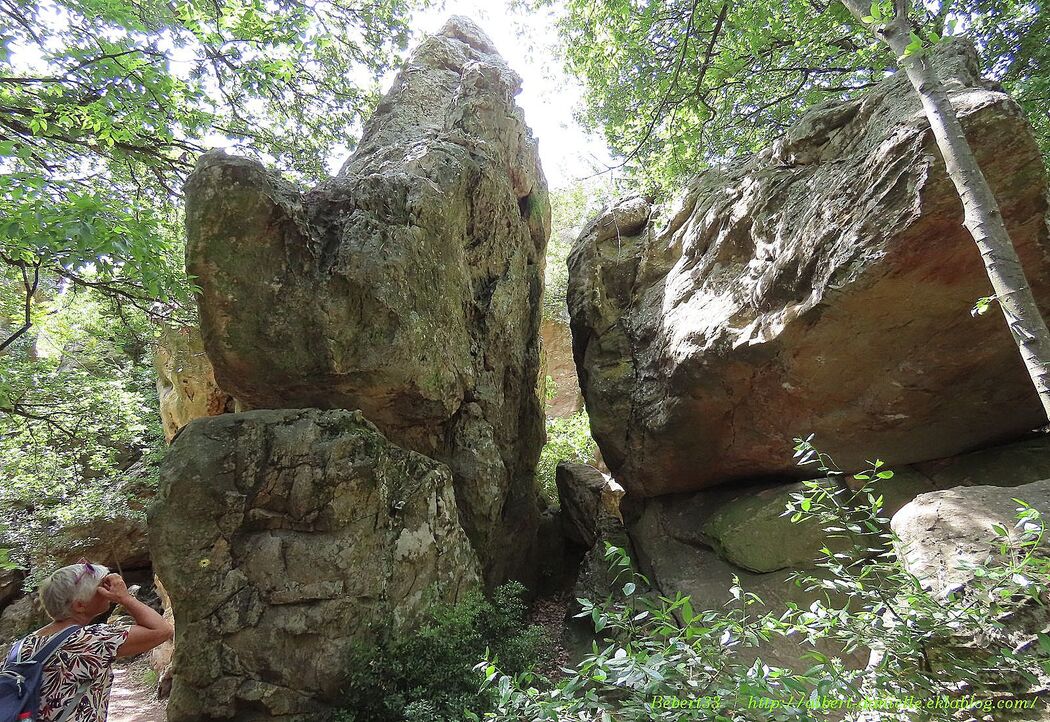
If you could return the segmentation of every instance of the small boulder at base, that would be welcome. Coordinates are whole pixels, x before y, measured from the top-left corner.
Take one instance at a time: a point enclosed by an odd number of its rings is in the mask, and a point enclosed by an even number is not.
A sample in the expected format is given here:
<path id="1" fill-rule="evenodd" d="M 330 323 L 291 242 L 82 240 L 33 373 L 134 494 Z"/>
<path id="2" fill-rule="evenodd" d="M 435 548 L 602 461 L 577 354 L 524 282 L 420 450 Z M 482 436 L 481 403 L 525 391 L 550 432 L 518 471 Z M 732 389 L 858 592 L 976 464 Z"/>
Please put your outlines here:
<path id="1" fill-rule="evenodd" d="M 922 494 L 899 510 L 892 518 L 891 525 L 900 542 L 899 554 L 907 569 L 936 594 L 941 594 L 965 584 L 973 578 L 972 569 L 962 568 L 968 565 L 994 563 L 999 554 L 1000 543 L 993 527 L 998 525 L 1016 537 L 1016 514 L 1021 506 L 1013 498 L 1021 499 L 1038 511 L 1045 525 L 1050 519 L 1050 478 L 1017 487 L 972 486 L 956 488 Z M 1050 544 L 1044 536 L 1043 547 L 1048 548 Z"/>
<path id="2" fill-rule="evenodd" d="M 355 640 L 373 640 L 383 629 L 398 634 L 416 620 L 429 601 L 454 602 L 481 582 L 477 558 L 458 520 L 451 475 L 447 466 L 389 442 L 360 412 L 305 410 L 260 410 L 194 420 L 177 436 L 162 465 L 160 491 L 149 515 L 150 545 L 155 569 L 169 596 L 176 624 L 173 683 L 168 711 L 168 722 L 292 720 L 333 709 L 348 674 L 345 655 Z"/>

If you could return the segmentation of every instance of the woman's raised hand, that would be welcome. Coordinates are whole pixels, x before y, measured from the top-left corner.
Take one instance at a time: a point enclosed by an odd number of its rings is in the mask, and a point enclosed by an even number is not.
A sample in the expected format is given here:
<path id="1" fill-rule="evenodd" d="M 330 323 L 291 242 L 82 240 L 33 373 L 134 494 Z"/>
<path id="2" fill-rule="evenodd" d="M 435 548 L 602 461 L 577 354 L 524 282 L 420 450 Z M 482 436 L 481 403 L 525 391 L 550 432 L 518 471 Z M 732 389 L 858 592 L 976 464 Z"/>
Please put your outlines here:
<path id="1" fill-rule="evenodd" d="M 100 583 L 97 591 L 106 599 L 114 602 L 121 603 L 131 595 L 122 577 L 119 574 L 113 573 L 106 576 Z"/>

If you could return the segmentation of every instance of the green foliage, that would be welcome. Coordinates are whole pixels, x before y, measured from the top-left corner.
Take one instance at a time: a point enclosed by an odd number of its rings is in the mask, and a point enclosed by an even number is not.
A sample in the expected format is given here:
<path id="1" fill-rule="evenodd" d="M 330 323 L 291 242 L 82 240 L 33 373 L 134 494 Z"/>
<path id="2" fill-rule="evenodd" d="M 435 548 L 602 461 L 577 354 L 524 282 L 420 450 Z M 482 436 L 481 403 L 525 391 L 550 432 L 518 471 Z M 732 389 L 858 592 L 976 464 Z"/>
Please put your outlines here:
<path id="1" fill-rule="evenodd" d="M 156 471 L 164 446 L 150 355 L 152 330 L 144 315 L 121 307 L 110 298 L 70 287 L 39 307 L 47 312 L 32 330 L 0 356 L 0 387 L 6 403 L 0 412 L 0 517 L 8 528 L 0 534 L 0 546 L 14 547 L 14 560 L 41 573 L 69 544 L 60 531 L 92 520 L 123 516 L 142 517 L 136 502 L 156 486 Z"/>
<path id="2" fill-rule="evenodd" d="M 597 446 L 591 435 L 588 415 L 585 409 L 573 415 L 562 418 L 547 418 L 546 423 L 547 441 L 541 451 L 536 472 L 537 485 L 549 501 L 556 503 L 558 497 L 555 477 L 557 464 L 562 461 L 578 463 L 593 463 L 597 453 Z"/>
<path id="3" fill-rule="evenodd" d="M 26 305 L 31 306 L 40 279 L 62 279 L 105 292 L 152 313 L 170 312 L 185 304 L 192 289 L 183 272 L 179 189 L 197 154 L 209 144 L 231 141 L 243 152 L 264 157 L 302 179 L 318 179 L 331 148 L 352 145 L 354 130 L 378 99 L 375 78 L 388 69 L 408 40 L 406 17 L 416 0 L 381 0 L 369 3 L 238 0 L 232 2 L 95 0 L 13 0 L 0 6 L 0 260 Z"/>
<path id="4" fill-rule="evenodd" d="M 568 70 L 585 83 L 584 123 L 603 131 L 609 144 L 641 183 L 657 190 L 712 163 L 762 148 L 784 132 L 805 110 L 825 100 L 848 98 L 883 78 L 896 62 L 840 2 L 817 4 L 803 0 L 698 3 L 694 0 L 566 0 L 559 27 Z M 927 4 L 921 23 L 926 40 L 962 33 L 976 40 L 986 70 L 1014 93 L 1034 125 L 1044 150 L 1050 143 L 1050 131 L 1045 106 L 1050 75 L 1047 70 L 1050 24 L 1042 5 L 1011 0 L 946 0 Z M 532 7 L 554 5 L 554 0 L 522 0 Z M 877 2 L 871 12 L 884 13 Z"/>
<path id="5" fill-rule="evenodd" d="M 524 588 L 519 582 L 508 582 L 495 590 L 489 600 L 477 590 L 455 605 L 436 604 L 414 634 L 370 645 L 360 644 L 352 650 L 348 663 L 351 671 L 343 710 L 338 718 L 342 722 L 461 722 L 467 710 L 480 715 L 490 707 L 492 694 L 478 692 L 479 679 L 472 669 L 476 660 L 490 653 L 504 668 L 520 673 L 530 670 L 537 661 L 544 642 L 541 627 L 525 625 L 526 608 L 522 600 Z"/>
<path id="6" fill-rule="evenodd" d="M 228 144 L 280 167 L 297 180 L 318 180 L 331 149 L 350 148 L 361 121 L 378 100 L 376 79 L 390 68 L 408 42 L 407 16 L 417 0 L 378 0 L 369 3 L 236 0 L 227 2 L 132 0 L 13 0 L 0 4 L 0 460 L 0 517 L 12 520 L 0 543 L 14 545 L 16 562 L 42 564 L 65 542 L 55 531 L 101 515 L 142 514 L 123 504 L 130 496 L 113 490 L 154 483 L 155 457 L 162 445 L 147 347 L 152 335 L 146 319 L 168 318 L 191 323 L 193 283 L 185 276 L 180 189 L 198 154 L 208 146 Z"/>
<path id="7" fill-rule="evenodd" d="M 844 484 L 810 483 L 785 512 L 799 520 L 815 518 L 824 522 L 829 534 L 846 538 L 850 548 L 836 554 L 825 548 L 818 575 L 795 575 L 796 583 L 818 594 L 809 609 L 762 610 L 761 599 L 734 586 L 731 599 L 722 609 L 697 611 L 686 596 L 667 597 L 649 590 L 649 579 L 635 572 L 625 551 L 606 543 L 606 555 L 616 576 L 614 595 L 601 604 L 580 598 L 581 616 L 590 617 L 604 641 L 555 684 L 531 672 L 510 674 L 488 659 L 474 667 L 485 676 L 485 689 L 496 691 L 496 709 L 484 717 L 493 721 L 591 719 L 632 721 L 698 719 L 732 721 L 841 719 L 844 709 L 834 707 L 835 700 L 875 700 L 884 705 L 875 718 L 886 720 L 951 720 L 962 706 L 971 705 L 979 715 L 998 699 L 1015 700 L 1035 686 L 1037 670 L 1050 675 L 1050 636 L 1023 626 L 1025 611 L 1044 610 L 1050 582 L 1050 560 L 1038 554 L 1045 529 L 1035 510 L 1021 502 L 1015 530 L 996 529 L 1000 558 L 973 569 L 973 582 L 938 597 L 903 568 L 882 518 L 878 482 L 893 475 L 877 460 L 856 478 L 868 484 L 857 492 Z M 763 645 L 774 639 L 790 640 L 808 660 L 797 669 L 772 666 L 762 659 Z M 836 642 L 844 651 L 869 648 L 876 652 L 876 662 L 865 669 L 852 669 L 816 650 L 816 643 Z M 842 477 L 827 457 L 799 438 L 795 452 L 803 464 L 816 464 L 834 480 Z M 910 709 L 909 697 L 925 701 L 940 696 L 957 704 L 953 707 Z M 657 702 L 671 697 L 697 700 L 698 709 L 685 710 Z M 762 700 L 776 702 L 774 707 L 752 703 Z"/>

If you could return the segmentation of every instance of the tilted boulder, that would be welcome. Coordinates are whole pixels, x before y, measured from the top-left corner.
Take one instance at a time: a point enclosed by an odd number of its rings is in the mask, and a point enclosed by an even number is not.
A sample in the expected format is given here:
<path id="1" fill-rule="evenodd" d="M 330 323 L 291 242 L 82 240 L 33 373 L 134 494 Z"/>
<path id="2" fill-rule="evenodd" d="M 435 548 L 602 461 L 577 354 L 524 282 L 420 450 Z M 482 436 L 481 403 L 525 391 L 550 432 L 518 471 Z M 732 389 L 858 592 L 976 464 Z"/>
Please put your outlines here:
<path id="1" fill-rule="evenodd" d="M 576 545 L 588 549 L 594 546 L 597 538 L 599 513 L 602 509 L 602 496 L 609 483 L 604 475 L 597 469 L 588 465 L 562 461 L 557 464 L 555 477 L 561 513 L 562 532 L 566 538 Z"/>
<path id="2" fill-rule="evenodd" d="M 962 210 L 916 96 L 903 74 L 896 74 L 853 101 L 816 107 L 770 149 L 695 177 L 675 206 L 663 213 L 638 196 L 621 200 L 587 226 L 570 254 L 569 302 L 576 360 L 595 438 L 610 469 L 631 494 L 651 496 L 772 477 L 802 477 L 791 456 L 793 436 L 816 434 L 815 443 L 845 470 L 857 470 L 876 456 L 894 465 L 944 457 L 1016 436 L 1046 421 L 1001 312 L 971 316 L 975 300 L 992 294 L 979 252 L 962 224 Z M 1038 300 L 1050 301 L 1045 172 L 1036 143 L 1016 102 L 980 81 L 973 48 L 950 41 L 935 60 L 998 202 Z"/>
<path id="3" fill-rule="evenodd" d="M 189 272 L 199 280 L 202 336 L 219 386 L 252 408 L 358 408 L 394 442 L 450 465 L 465 527 L 482 557 L 487 582 L 496 583 L 526 567 L 538 519 L 533 472 L 544 437 L 542 408 L 538 394 L 540 299 L 551 210 L 535 141 L 513 99 L 521 82 L 477 26 L 463 18 L 455 18 L 417 48 L 365 127 L 362 140 L 336 177 L 304 193 L 253 161 L 212 152 L 203 156 L 186 185 Z"/>
<path id="4" fill-rule="evenodd" d="M 166 440 L 170 443 L 176 433 L 192 419 L 234 411 L 235 400 L 216 384 L 213 368 L 205 352 L 199 329 L 191 326 L 161 326 L 161 334 L 154 351 L 154 366 L 157 376 L 156 383 L 163 429 Z"/>
<path id="5" fill-rule="evenodd" d="M 167 719 L 171 722 L 235 719 L 243 722 L 298 719 L 336 708 L 349 674 L 346 655 L 354 640 L 374 640 L 385 629 L 396 635 L 411 625 L 430 601 L 454 603 L 481 581 L 477 558 L 459 522 L 451 474 L 445 465 L 389 442 L 359 411 L 305 409 L 301 410 L 261 410 L 194 420 L 176 438 L 162 464 L 160 491 L 149 517 L 150 545 L 155 570 L 164 583 L 177 622 L 173 681 Z"/>

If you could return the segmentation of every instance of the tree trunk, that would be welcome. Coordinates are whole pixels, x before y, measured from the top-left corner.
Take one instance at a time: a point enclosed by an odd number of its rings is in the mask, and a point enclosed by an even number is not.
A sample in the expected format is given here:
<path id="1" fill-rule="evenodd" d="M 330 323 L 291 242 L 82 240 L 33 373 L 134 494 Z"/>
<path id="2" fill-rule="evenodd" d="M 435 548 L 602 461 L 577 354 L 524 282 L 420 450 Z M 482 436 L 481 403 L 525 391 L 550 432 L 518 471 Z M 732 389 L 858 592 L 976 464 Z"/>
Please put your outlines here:
<path id="1" fill-rule="evenodd" d="M 982 256 L 993 290 L 1047 415 L 1050 419 L 1050 334 L 1037 306 L 1016 251 L 1006 229 L 998 204 L 964 134 L 963 129 L 938 75 L 924 54 L 904 55 L 910 41 L 909 0 L 895 0 L 895 16 L 883 25 L 875 25 L 872 30 L 898 58 L 921 101 L 949 175 L 959 194 L 964 210 L 964 225 L 970 232 Z M 870 10 L 859 0 L 843 0 L 848 9 L 860 21 Z"/>

